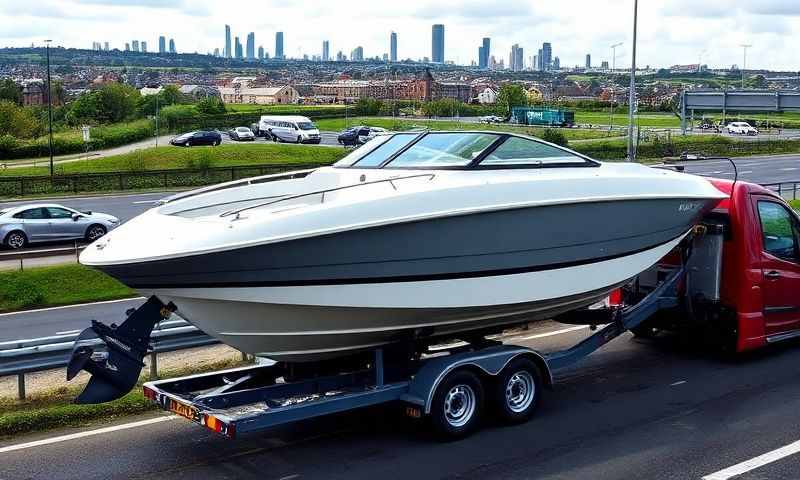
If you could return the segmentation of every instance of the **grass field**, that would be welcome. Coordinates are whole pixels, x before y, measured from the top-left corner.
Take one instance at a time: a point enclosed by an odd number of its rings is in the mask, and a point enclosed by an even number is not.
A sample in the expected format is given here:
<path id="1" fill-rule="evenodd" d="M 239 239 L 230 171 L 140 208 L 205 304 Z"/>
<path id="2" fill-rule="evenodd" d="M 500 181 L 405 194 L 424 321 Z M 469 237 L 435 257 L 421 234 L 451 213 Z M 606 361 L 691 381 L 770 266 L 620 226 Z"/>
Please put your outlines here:
<path id="1" fill-rule="evenodd" d="M 793 208 L 798 211 L 800 211 L 800 200 L 791 200 L 789 202 L 792 207 Z"/>
<path id="2" fill-rule="evenodd" d="M 615 109 L 613 120 L 610 116 L 610 111 L 602 112 L 595 112 L 577 111 L 575 115 L 575 121 L 579 124 L 604 125 L 628 126 L 628 114 L 627 107 L 620 107 Z M 680 127 L 680 119 L 673 114 L 669 113 L 643 113 L 636 116 L 638 125 L 642 127 L 661 128 Z"/>
<path id="3" fill-rule="evenodd" d="M 312 110 L 329 109 L 333 111 L 344 111 L 344 105 L 286 105 L 288 104 L 272 105 L 242 104 L 226 104 L 225 106 L 227 111 L 237 113 L 262 112 L 268 112 L 271 110 L 276 110 L 282 112 L 288 109 L 296 110 L 298 115 L 302 115 L 303 110 Z"/>
<path id="4" fill-rule="evenodd" d="M 135 292 L 112 278 L 100 272 L 78 264 L 33 268 L 21 271 L 0 272 L 0 312 L 7 312 L 28 309 L 116 299 L 135 296 Z"/>
<path id="5" fill-rule="evenodd" d="M 268 144 L 235 144 L 212 147 L 202 147 L 184 148 L 169 146 L 137 150 L 130 153 L 96 159 L 80 160 L 58 164 L 55 172 L 60 175 L 69 174 L 113 172 L 136 172 L 152 170 L 241 166 L 250 164 L 323 163 L 333 163 L 348 153 L 342 149 L 319 146 Z M 8 168 L 1 171 L 0 176 L 19 176 L 46 175 L 50 172 L 46 167 L 35 167 Z"/>
<path id="6" fill-rule="evenodd" d="M 425 128 L 437 130 L 485 130 L 507 132 L 515 132 L 537 137 L 541 137 L 545 129 L 532 127 L 518 126 L 506 124 L 489 124 L 470 122 L 460 122 L 449 120 L 394 119 L 377 117 L 354 117 L 350 118 L 322 119 L 315 122 L 322 131 L 341 131 L 350 126 L 365 125 L 386 128 L 393 131 L 404 131 L 416 128 Z M 581 140 L 605 138 L 610 134 L 606 131 L 571 129 L 559 129 L 570 140 Z M 613 136 L 618 136 L 620 132 L 615 132 Z"/>

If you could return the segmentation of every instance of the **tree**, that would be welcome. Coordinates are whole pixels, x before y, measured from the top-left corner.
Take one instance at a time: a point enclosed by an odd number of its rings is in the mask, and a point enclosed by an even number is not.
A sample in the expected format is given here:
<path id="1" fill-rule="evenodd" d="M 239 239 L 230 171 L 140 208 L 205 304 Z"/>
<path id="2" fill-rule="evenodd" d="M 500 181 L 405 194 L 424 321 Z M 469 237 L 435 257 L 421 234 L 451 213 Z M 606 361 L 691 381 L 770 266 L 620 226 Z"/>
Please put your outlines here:
<path id="1" fill-rule="evenodd" d="M 0 100 L 6 100 L 14 103 L 18 105 L 22 105 L 23 100 L 22 89 L 14 81 L 8 78 L 0 81 Z"/>
<path id="2" fill-rule="evenodd" d="M 354 109 L 355 115 L 366 116 L 373 116 L 378 115 L 381 110 L 383 106 L 382 102 L 379 100 L 371 98 L 360 98 L 356 104 Z"/>
<path id="3" fill-rule="evenodd" d="M 97 122 L 100 115 L 100 103 L 99 92 L 93 91 L 83 93 L 70 104 L 69 109 L 66 115 L 66 120 L 69 124 L 74 125 Z"/>
<path id="4" fill-rule="evenodd" d="M 208 115 L 217 114 L 222 114 L 226 112 L 226 109 L 224 104 L 220 98 L 215 96 L 209 96 L 199 101 L 196 105 L 196 107 L 199 113 Z"/>
<path id="5" fill-rule="evenodd" d="M 528 102 L 527 95 L 524 89 L 521 85 L 513 84 L 505 84 L 500 87 L 496 100 L 498 113 L 502 115 L 510 115 L 512 108 L 518 106 L 527 106 Z"/>
<path id="6" fill-rule="evenodd" d="M 104 122 L 115 123 L 126 119 L 135 114 L 139 100 L 141 96 L 138 90 L 129 85 L 118 83 L 109 83 L 102 86 L 98 91 L 99 111 L 98 120 Z"/>
<path id="7" fill-rule="evenodd" d="M 41 134 L 42 128 L 41 124 L 32 110 L 18 105 L 11 101 L 5 100 L 0 100 L 0 136 L 6 135 L 10 135 L 17 138 L 33 138 Z"/>
<path id="8" fill-rule="evenodd" d="M 180 91 L 179 87 L 175 85 L 166 85 L 159 94 L 161 96 L 160 101 L 164 105 L 169 105 L 185 103 L 185 97 Z"/>

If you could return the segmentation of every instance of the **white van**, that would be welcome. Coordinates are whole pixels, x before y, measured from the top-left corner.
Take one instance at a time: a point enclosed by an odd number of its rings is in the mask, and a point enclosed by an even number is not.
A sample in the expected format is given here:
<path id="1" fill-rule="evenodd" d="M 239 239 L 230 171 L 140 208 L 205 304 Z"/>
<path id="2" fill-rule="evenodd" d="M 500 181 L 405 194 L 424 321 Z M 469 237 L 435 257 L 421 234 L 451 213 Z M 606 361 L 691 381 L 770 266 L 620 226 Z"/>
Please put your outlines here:
<path id="1" fill-rule="evenodd" d="M 320 132 L 316 126 L 309 118 L 302 116 L 261 116 L 258 126 L 259 134 L 268 136 L 277 141 L 300 143 L 308 143 L 319 144 L 321 140 Z"/>

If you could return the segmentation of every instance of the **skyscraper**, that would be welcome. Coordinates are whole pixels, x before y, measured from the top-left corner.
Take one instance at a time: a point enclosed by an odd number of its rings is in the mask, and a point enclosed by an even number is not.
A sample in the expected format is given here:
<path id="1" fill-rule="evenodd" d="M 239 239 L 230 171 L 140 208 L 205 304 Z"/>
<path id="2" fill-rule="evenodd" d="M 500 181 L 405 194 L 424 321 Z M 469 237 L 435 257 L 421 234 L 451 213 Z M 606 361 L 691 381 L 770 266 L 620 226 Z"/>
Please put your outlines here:
<path id="1" fill-rule="evenodd" d="M 109 42 L 104 42 L 104 50 L 107 51 L 109 50 Z"/>
<path id="2" fill-rule="evenodd" d="M 363 51 L 363 47 L 359 46 L 352 50 L 351 55 L 351 61 L 362 61 L 364 60 Z"/>
<path id="3" fill-rule="evenodd" d="M 170 39 L 169 42 L 169 51 L 171 54 L 175 54 L 177 53 L 176 50 L 175 43 L 174 39 Z"/>
<path id="4" fill-rule="evenodd" d="M 159 40 L 158 53 L 162 54 L 166 53 L 166 40 L 165 36 L 161 35 L 163 36 L 159 36 Z"/>
<path id="5" fill-rule="evenodd" d="M 432 27 L 432 52 L 431 61 L 434 63 L 444 63 L 445 54 L 444 53 L 444 24 L 434 24 Z"/>
<path id="6" fill-rule="evenodd" d="M 560 70 L 560 59 L 557 55 L 556 57 L 554 57 L 552 64 L 552 69 L 555 70 Z"/>
<path id="7" fill-rule="evenodd" d="M 250 32 L 247 36 L 246 47 L 246 51 L 247 61 L 251 61 L 255 60 L 255 45 L 254 32 Z"/>
<path id="8" fill-rule="evenodd" d="M 585 68 L 587 69 L 591 69 L 591 54 L 587 54 L 586 57 L 585 64 Z"/>
<path id="9" fill-rule="evenodd" d="M 127 43 L 126 41 L 125 46 L 125 50 L 126 52 L 130 51 L 130 43 Z"/>
<path id="10" fill-rule="evenodd" d="M 277 59 L 284 59 L 284 39 L 283 32 L 276 32 L 275 49 L 275 53 L 274 57 Z"/>
<path id="11" fill-rule="evenodd" d="M 511 51 L 509 57 L 509 69 L 513 71 L 520 71 L 524 69 L 524 62 L 523 49 L 518 44 L 515 44 L 511 47 Z"/>
<path id="12" fill-rule="evenodd" d="M 330 60 L 329 41 L 325 40 L 322 45 L 322 61 L 328 61 Z"/>
<path id="13" fill-rule="evenodd" d="M 227 58 L 231 58 L 232 56 L 231 31 L 230 26 L 225 24 L 225 47 L 224 56 Z"/>
<path id="14" fill-rule="evenodd" d="M 243 59 L 243 52 L 242 45 L 240 41 L 238 36 L 234 36 L 234 55 L 236 59 Z"/>
<path id="15" fill-rule="evenodd" d="M 535 70 L 542 71 L 544 70 L 543 65 L 543 50 L 539 48 L 537 56 L 537 60 L 535 68 Z"/>
<path id="16" fill-rule="evenodd" d="M 143 53 L 147 53 L 147 42 L 145 41 L 141 41 L 140 46 L 141 44 L 141 52 Z"/>
<path id="17" fill-rule="evenodd" d="M 390 35 L 390 51 L 389 60 L 392 62 L 397 62 L 397 36 L 396 32 L 392 31 Z"/>
<path id="18" fill-rule="evenodd" d="M 479 57 L 478 62 L 479 68 L 484 69 L 488 68 L 489 64 L 490 50 L 490 38 L 484 37 L 482 41 L 482 46 L 479 50 Z"/>
<path id="19" fill-rule="evenodd" d="M 263 46 L 259 46 L 258 51 L 258 59 L 260 60 L 264 60 L 264 48 Z"/>
<path id="20" fill-rule="evenodd" d="M 552 47 L 550 43 L 544 42 L 542 47 L 541 60 L 542 66 L 541 70 L 547 71 L 551 69 L 552 65 Z"/>
<path id="21" fill-rule="evenodd" d="M 139 52 L 140 48 L 139 47 L 139 41 L 137 40 L 133 40 L 132 43 L 132 51 L 135 52 Z"/>

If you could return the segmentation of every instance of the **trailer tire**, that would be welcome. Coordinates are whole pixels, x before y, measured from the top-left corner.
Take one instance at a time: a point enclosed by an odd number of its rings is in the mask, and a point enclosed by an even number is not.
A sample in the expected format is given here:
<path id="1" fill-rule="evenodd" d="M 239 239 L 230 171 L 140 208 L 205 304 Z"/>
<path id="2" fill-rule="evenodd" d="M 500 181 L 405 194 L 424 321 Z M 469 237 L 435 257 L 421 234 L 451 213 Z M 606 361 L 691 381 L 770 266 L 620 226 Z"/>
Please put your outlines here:
<path id="1" fill-rule="evenodd" d="M 462 369 L 449 374 L 437 387 L 432 400 L 430 418 L 436 432 L 441 440 L 448 441 L 464 438 L 474 431 L 480 423 L 484 404 L 484 387 L 479 377 L 473 372 Z"/>
<path id="2" fill-rule="evenodd" d="M 501 421 L 508 424 L 516 424 L 525 422 L 533 415 L 540 402 L 542 387 L 541 373 L 539 368 L 530 358 L 516 358 L 506 366 L 496 378 L 493 387 L 493 402 L 496 413 Z"/>

